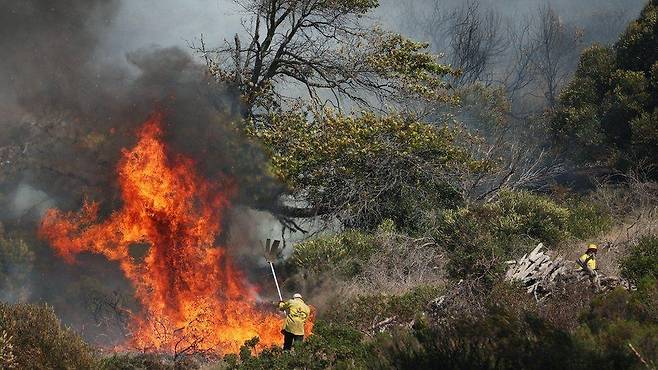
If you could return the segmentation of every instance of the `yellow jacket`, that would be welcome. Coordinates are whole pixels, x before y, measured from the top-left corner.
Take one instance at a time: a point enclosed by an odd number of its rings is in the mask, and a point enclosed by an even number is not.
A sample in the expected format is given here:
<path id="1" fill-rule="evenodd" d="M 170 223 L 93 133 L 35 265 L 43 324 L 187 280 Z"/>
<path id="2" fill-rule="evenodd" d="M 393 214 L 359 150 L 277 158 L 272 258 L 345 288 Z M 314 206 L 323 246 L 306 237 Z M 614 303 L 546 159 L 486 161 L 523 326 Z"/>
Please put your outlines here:
<path id="1" fill-rule="evenodd" d="M 587 261 L 587 265 L 592 271 L 596 270 L 596 265 L 597 267 L 595 256 L 591 256 L 586 253 L 579 257 L 580 262 L 585 263 L 585 261 Z M 579 267 L 579 269 L 583 269 L 581 268 Z"/>
<path id="2" fill-rule="evenodd" d="M 283 329 L 288 332 L 295 335 L 304 335 L 304 324 L 310 314 L 310 309 L 301 298 L 294 298 L 287 301 L 278 303 L 278 310 L 287 311 L 286 321 Z"/>

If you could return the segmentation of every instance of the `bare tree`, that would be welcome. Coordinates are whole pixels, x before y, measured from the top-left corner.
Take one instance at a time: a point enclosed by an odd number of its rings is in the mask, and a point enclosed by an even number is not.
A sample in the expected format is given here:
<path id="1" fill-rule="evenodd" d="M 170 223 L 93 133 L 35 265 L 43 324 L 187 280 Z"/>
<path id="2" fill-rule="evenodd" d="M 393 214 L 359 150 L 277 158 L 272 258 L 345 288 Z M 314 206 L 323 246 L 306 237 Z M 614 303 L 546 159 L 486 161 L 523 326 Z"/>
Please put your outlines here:
<path id="1" fill-rule="evenodd" d="M 102 328 L 104 337 L 109 332 L 118 334 L 122 339 L 128 332 L 129 321 L 132 315 L 131 311 L 128 307 L 129 298 L 127 295 L 116 290 L 109 294 L 98 290 L 92 289 L 93 290 L 83 292 L 83 301 L 86 307 L 98 328 Z"/>
<path id="2" fill-rule="evenodd" d="M 401 90 L 420 80 L 434 88 L 440 88 L 443 83 L 431 76 L 441 76 L 449 72 L 448 68 L 440 69 L 433 56 L 420 52 L 424 45 L 408 41 L 400 36 L 387 33 L 377 29 L 368 29 L 362 25 L 361 18 L 370 10 L 377 6 L 376 0 L 234 0 L 247 13 L 243 23 L 247 36 L 236 35 L 232 42 L 225 41 L 225 46 L 217 49 L 209 49 L 202 38 L 196 49 L 204 55 L 211 74 L 216 78 L 233 86 L 243 98 L 243 117 L 256 120 L 264 114 L 281 108 L 284 103 L 294 101 L 297 94 L 288 92 L 298 90 L 306 92 L 313 103 L 330 104 L 340 108 L 344 99 L 371 107 L 369 97 L 381 102 L 398 97 Z M 411 81 L 411 72 L 424 71 L 425 76 Z"/>
<path id="3" fill-rule="evenodd" d="M 479 0 L 469 0 L 464 4 L 451 8 L 441 1 L 429 0 L 425 13 L 416 12 L 421 25 L 411 29 L 429 39 L 435 52 L 445 52 L 452 66 L 462 74 L 453 81 L 460 87 L 468 87 L 474 84 L 481 84 L 491 88 L 504 90 L 511 104 L 510 116 L 515 119 L 526 119 L 544 108 L 542 104 L 533 103 L 538 100 L 533 96 L 537 88 L 538 72 L 533 63 L 537 51 L 534 20 L 529 17 L 518 19 L 511 19 L 504 17 L 493 8 L 484 4 Z"/>
<path id="4" fill-rule="evenodd" d="M 491 82 L 491 76 L 496 59 L 505 53 L 509 44 L 502 31 L 502 17 L 492 9 L 482 10 L 479 0 L 469 0 L 466 4 L 450 13 L 450 19 L 448 29 L 452 65 L 456 67 L 461 73 L 458 82 L 465 84 L 473 83 L 477 81 L 486 81 Z"/>
<path id="5" fill-rule="evenodd" d="M 492 144 L 484 145 L 481 149 L 481 155 L 488 160 L 497 163 L 493 170 L 487 173 L 479 173 L 472 176 L 467 176 L 464 186 L 465 198 L 471 201 L 478 202 L 482 201 L 489 202 L 495 199 L 501 190 L 529 188 L 540 189 L 548 184 L 549 180 L 565 171 L 563 162 L 551 154 L 545 149 L 535 146 L 525 146 L 519 142 L 506 144 L 500 140 L 494 140 Z"/>
<path id="6" fill-rule="evenodd" d="M 494 9 L 482 7 L 479 0 L 469 0 L 460 7 L 445 10 L 442 2 L 434 0 L 423 24 L 425 29 L 425 36 L 430 39 L 435 50 L 445 51 L 448 55 L 451 65 L 459 71 L 460 75 L 455 80 L 460 85 L 473 83 L 477 81 L 485 81 L 492 82 L 492 77 L 497 58 L 504 55 L 509 46 L 509 41 L 504 33 L 504 20 Z"/>
<path id="7" fill-rule="evenodd" d="M 648 166 L 642 168 L 638 166 L 638 170 L 627 173 L 614 173 L 598 181 L 596 189 L 592 198 L 616 219 L 625 220 L 624 224 L 616 228 L 610 233 L 610 243 L 613 247 L 630 243 L 642 236 L 655 234 L 658 229 L 658 184 L 649 181 L 647 176 Z"/>
<path id="8" fill-rule="evenodd" d="M 528 117 L 533 110 L 524 106 L 532 87 L 536 82 L 537 76 L 532 63 L 536 50 L 531 40 L 531 34 L 532 24 L 529 19 L 516 25 L 509 25 L 507 33 L 509 40 L 509 48 L 504 65 L 501 69 L 499 84 L 504 87 L 505 92 L 510 102 L 511 108 L 510 113 L 513 118 L 518 119 L 522 119 Z"/>
<path id="9" fill-rule="evenodd" d="M 536 14 L 523 13 L 513 19 L 502 16 L 495 8 L 479 0 L 469 0 L 457 6 L 438 0 L 427 0 L 424 14 L 416 11 L 415 16 L 421 17 L 420 26 L 411 29 L 429 40 L 435 52 L 445 52 L 452 67 L 462 72 L 460 77 L 455 79 L 456 85 L 463 86 L 479 83 L 496 88 L 504 88 L 514 108 L 510 112 L 515 119 L 525 119 L 555 105 L 561 89 L 576 66 L 584 31 L 564 22 L 556 11 L 548 5 L 539 8 Z M 611 22 L 615 24 L 623 17 L 623 12 L 612 12 L 613 18 Z"/>
<path id="10" fill-rule="evenodd" d="M 539 9 L 538 26 L 533 32 L 532 37 L 533 48 L 531 62 L 543 86 L 544 97 L 549 108 L 555 108 L 560 91 L 573 71 L 579 54 L 579 47 L 582 36 L 582 31 L 575 29 L 565 23 L 550 5 Z"/>
<path id="11" fill-rule="evenodd" d="M 488 163 L 486 171 L 465 172 L 461 186 L 463 198 L 472 203 L 494 200 L 502 189 L 540 189 L 548 185 L 550 180 L 564 171 L 564 165 L 555 154 L 548 150 L 543 139 L 541 127 L 534 126 L 531 121 L 514 119 L 510 114 L 511 105 L 507 99 L 507 92 L 501 88 L 493 91 L 489 88 L 475 86 L 462 89 L 462 106 L 457 116 L 464 126 L 468 127 L 461 142 L 468 144 L 468 152 L 483 163 Z"/>

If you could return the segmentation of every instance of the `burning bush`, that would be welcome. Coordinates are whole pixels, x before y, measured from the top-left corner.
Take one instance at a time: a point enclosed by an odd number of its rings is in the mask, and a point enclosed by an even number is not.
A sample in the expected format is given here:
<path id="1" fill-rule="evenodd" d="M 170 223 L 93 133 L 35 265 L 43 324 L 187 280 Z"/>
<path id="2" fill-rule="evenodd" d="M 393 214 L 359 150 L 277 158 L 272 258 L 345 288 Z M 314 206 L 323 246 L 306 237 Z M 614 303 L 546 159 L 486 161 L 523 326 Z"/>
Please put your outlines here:
<path id="1" fill-rule="evenodd" d="M 209 351 L 226 353 L 237 352 L 245 340 L 259 335 L 263 347 L 280 341 L 281 320 L 275 313 L 260 309 L 256 303 L 255 287 L 251 286 L 223 247 L 216 245 L 215 240 L 222 231 L 223 215 L 235 190 L 231 179 L 211 183 L 195 171 L 195 163 L 189 158 L 170 151 L 163 139 L 162 114 L 156 114 L 139 130 L 137 146 L 124 150 L 117 171 L 124 205 L 103 221 L 99 220 L 99 204 L 87 201 L 80 212 L 49 211 L 43 219 L 40 234 L 66 262 L 72 263 L 78 253 L 91 252 L 117 262 L 123 273 L 132 283 L 142 311 L 133 316 L 129 328 L 132 333 L 129 347 L 147 351 L 163 351 L 179 355 Z M 136 257 L 135 246 L 144 246 L 147 250 Z"/>

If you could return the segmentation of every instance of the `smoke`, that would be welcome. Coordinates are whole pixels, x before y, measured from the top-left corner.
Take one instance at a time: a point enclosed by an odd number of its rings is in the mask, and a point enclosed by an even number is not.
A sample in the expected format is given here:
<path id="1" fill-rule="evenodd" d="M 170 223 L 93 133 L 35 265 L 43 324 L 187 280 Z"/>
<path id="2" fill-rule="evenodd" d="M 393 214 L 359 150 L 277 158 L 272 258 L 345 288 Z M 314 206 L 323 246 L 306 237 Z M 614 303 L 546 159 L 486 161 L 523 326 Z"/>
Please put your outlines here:
<path id="1" fill-rule="evenodd" d="M 540 8 L 549 6 L 555 10 L 565 22 L 575 25 L 583 30 L 585 39 L 589 43 L 610 43 L 615 41 L 628 22 L 636 18 L 647 1 L 643 0 L 583 0 L 579 1 L 563 0 L 477 0 L 482 8 L 493 10 L 511 22 L 513 26 L 519 24 L 536 14 Z M 439 13 L 448 11 L 475 2 L 475 0 L 420 0 L 408 1 L 382 0 L 382 5 L 378 13 L 380 19 L 390 27 L 401 32 L 414 34 L 422 37 L 422 33 L 426 32 L 423 20 L 430 16 L 435 16 Z"/>
<path id="2" fill-rule="evenodd" d="M 2 83 L 0 89 L 2 111 L 14 113 L 2 115 L 0 128 L 5 146 L 13 148 L 11 162 L 3 165 L 15 173 L 2 184 L 4 189 L 19 182 L 26 182 L 52 196 L 59 205 L 72 208 L 85 195 L 95 198 L 114 199 L 113 189 L 114 174 L 108 170 L 117 159 L 121 148 L 131 145 L 136 128 L 156 109 L 166 113 L 168 139 L 174 149 L 196 158 L 204 174 L 211 177 L 230 174 L 241 184 L 239 202 L 265 204 L 273 200 L 281 188 L 265 175 L 264 157 L 258 148 L 252 145 L 229 123 L 237 116 L 240 104 L 235 93 L 208 79 L 204 67 L 185 50 L 175 47 L 150 47 L 128 52 L 123 63 L 100 56 L 108 54 L 107 45 L 114 45 L 113 36 L 107 34 L 115 25 L 117 13 L 127 7 L 118 0 L 68 0 L 54 3 L 46 0 L 31 0 L 19 2 L 4 1 L 0 7 L 0 44 L 6 57 L 0 63 Z"/>
<path id="3" fill-rule="evenodd" d="M 37 219 L 41 217 L 46 210 L 54 206 L 53 202 L 47 194 L 42 191 L 35 189 L 29 185 L 25 184 L 20 184 L 10 198 L 9 206 L 7 210 L 9 216 L 15 219 L 27 217 L 29 218 L 36 217 Z"/>
<path id="4" fill-rule="evenodd" d="M 647 0 L 589 0 L 579 1 L 557 0 L 422 0 L 403 2 L 384 0 L 379 13 L 381 20 L 394 30 L 398 30 L 416 39 L 428 42 L 432 51 L 443 55 L 442 62 L 460 70 L 463 74 L 452 82 L 459 87 L 470 86 L 475 82 L 501 90 L 509 101 L 510 119 L 519 133 L 514 135 L 522 142 L 526 142 L 525 131 L 529 126 L 535 129 L 544 113 L 556 105 L 561 91 L 568 83 L 576 70 L 582 50 L 596 43 L 610 45 L 615 42 L 631 20 L 636 19 Z M 468 128 L 478 129 L 484 125 L 469 117 L 459 116 Z M 545 145 L 549 135 L 535 135 L 539 140 L 538 145 Z"/>
<path id="5" fill-rule="evenodd" d="M 581 48 L 574 51 L 576 55 L 584 48 L 596 43 L 609 45 L 615 42 L 628 23 L 637 17 L 647 1 L 643 0 L 586 0 L 580 1 L 558 0 L 421 0 L 401 2 L 390 0 L 383 0 L 377 18 L 391 29 L 430 43 L 433 52 L 444 54 L 446 63 L 451 61 L 451 38 L 453 34 L 449 24 L 455 21 L 454 12 L 470 7 L 478 8 L 481 30 L 498 33 L 496 37 L 501 37 L 501 41 L 497 48 L 516 47 L 519 40 L 509 39 L 512 34 L 522 32 L 527 27 L 531 29 L 538 27 L 540 14 L 546 8 L 552 9 L 558 16 L 561 22 L 568 27 L 578 31 L 582 41 Z M 511 61 L 507 55 L 499 55 L 497 59 L 498 69 L 504 69 Z M 490 29 L 486 23 L 488 15 L 492 17 L 496 27 Z"/>
<path id="6" fill-rule="evenodd" d="M 71 109 L 83 109 L 89 106 L 88 98 L 103 76 L 98 74 L 93 62 L 95 49 L 102 31 L 107 28 L 117 9 L 118 0 L 66 0 L 57 2 L 28 0 L 29 1 L 3 1 L 0 5 L 0 45 L 2 45 L 3 57 L 0 66 L 2 70 L 2 94 L 4 102 L 12 101 L 28 110 L 45 109 L 54 106 Z"/>

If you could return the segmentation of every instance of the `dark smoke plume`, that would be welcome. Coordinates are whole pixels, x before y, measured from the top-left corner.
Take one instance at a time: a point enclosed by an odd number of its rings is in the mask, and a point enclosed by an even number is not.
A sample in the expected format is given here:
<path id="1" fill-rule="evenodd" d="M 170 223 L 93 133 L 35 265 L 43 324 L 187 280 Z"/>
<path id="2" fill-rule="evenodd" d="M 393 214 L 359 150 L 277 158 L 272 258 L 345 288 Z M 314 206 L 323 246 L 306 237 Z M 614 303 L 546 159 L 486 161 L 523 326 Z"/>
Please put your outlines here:
<path id="1" fill-rule="evenodd" d="M 7 173 L 14 172 L 2 184 L 5 190 L 16 181 L 24 181 L 55 197 L 61 205 L 74 206 L 84 194 L 108 198 L 114 173 L 108 170 L 116 160 L 120 148 L 131 144 L 135 128 L 155 109 L 164 110 L 167 114 L 169 140 L 175 148 L 195 158 L 209 177 L 226 174 L 237 178 L 244 186 L 239 199 L 248 203 L 254 200 L 250 194 L 276 192 L 277 186 L 261 177 L 263 159 L 257 148 L 252 147 L 228 124 L 238 111 L 239 103 L 237 98 L 206 78 L 205 68 L 192 59 L 188 53 L 176 48 L 151 48 L 130 53 L 126 58 L 135 68 L 131 72 L 97 60 L 97 48 L 120 5 L 118 0 L 70 0 L 66 1 L 30 0 L 26 1 L 4 1 L 0 7 L 0 44 L 6 58 L 0 61 L 1 81 L 0 105 L 5 113 L 2 119 L 2 146 L 14 147 L 12 165 L 6 165 Z M 260 204 L 267 203 L 269 195 L 256 195 Z M 245 162 L 244 157 L 259 157 Z M 249 181 L 240 181 L 243 176 Z"/>
<path id="2" fill-rule="evenodd" d="M 0 61 L 2 85 L 3 105 L 12 101 L 30 111 L 55 107 L 81 110 L 90 109 L 88 98 L 93 93 L 101 77 L 94 65 L 94 53 L 102 32 L 108 27 L 118 8 L 119 0 L 64 0 L 60 1 L 34 0 L 21 1 L 11 0 L 3 0 L 0 4 L 0 43 L 2 47 L 3 57 Z"/>

